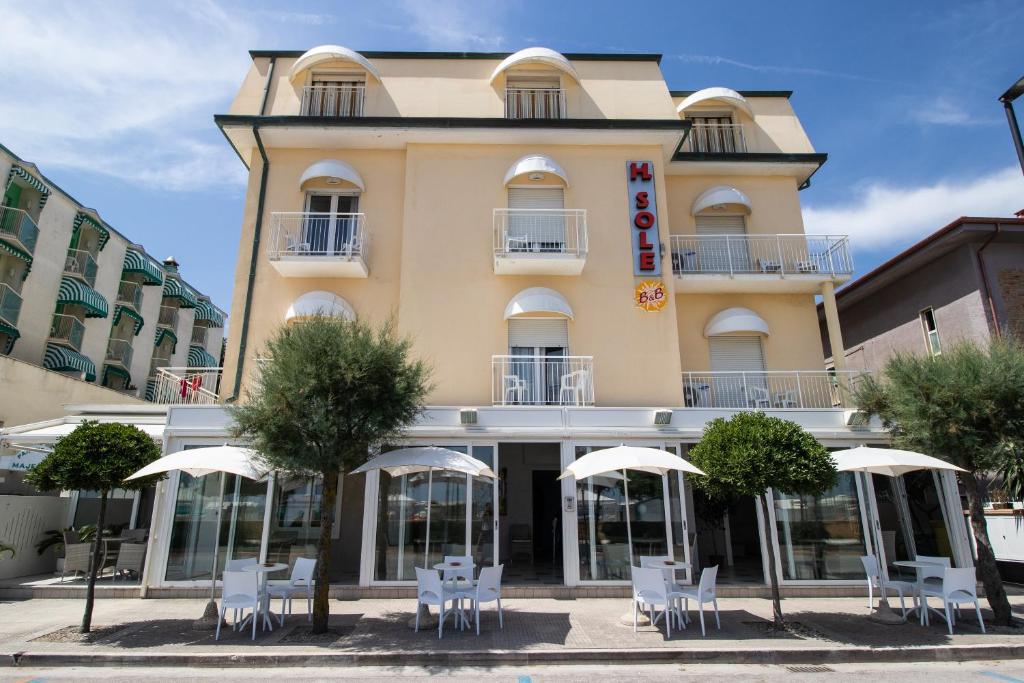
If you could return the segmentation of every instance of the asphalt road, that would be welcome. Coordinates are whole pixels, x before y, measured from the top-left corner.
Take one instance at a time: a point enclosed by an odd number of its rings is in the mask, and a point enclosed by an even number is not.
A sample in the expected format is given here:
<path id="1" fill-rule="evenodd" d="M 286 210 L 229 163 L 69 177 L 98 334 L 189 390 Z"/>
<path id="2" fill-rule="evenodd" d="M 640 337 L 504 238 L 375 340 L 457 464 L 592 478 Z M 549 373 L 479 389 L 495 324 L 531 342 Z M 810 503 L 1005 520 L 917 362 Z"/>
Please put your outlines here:
<path id="1" fill-rule="evenodd" d="M 102 680 L 108 683 L 135 681 L 185 683 L 189 681 L 260 681 L 264 680 L 317 681 L 353 680 L 391 682 L 396 679 L 417 680 L 438 677 L 466 683 L 478 683 L 482 680 L 508 681 L 514 683 L 540 683 L 550 681 L 631 681 L 642 680 L 646 683 L 687 680 L 718 681 L 791 681 L 826 679 L 833 681 L 876 681 L 885 677 L 905 683 L 912 681 L 927 681 L 931 683 L 962 681 L 1024 683 L 1024 659 L 995 662 L 884 664 L 838 664 L 825 667 L 806 667 L 807 672 L 777 665 L 688 665 L 654 664 L 641 667 L 610 665 L 505 667 L 484 668 L 474 667 L 382 667 L 221 669 L 137 667 L 133 668 L 101 667 L 77 667 L 38 669 L 0 669 L 0 681 L 21 683 Z"/>

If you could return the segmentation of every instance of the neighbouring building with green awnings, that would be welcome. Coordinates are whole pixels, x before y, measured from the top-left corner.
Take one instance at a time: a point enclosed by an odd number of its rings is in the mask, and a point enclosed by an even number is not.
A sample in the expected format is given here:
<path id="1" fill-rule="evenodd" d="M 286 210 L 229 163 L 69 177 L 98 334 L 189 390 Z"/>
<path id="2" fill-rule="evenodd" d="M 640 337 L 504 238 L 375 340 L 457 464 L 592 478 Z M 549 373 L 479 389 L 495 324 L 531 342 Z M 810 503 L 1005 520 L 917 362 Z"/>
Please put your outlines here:
<path id="1" fill-rule="evenodd" d="M 96 380 L 96 367 L 92 360 L 78 352 L 66 347 L 51 344 L 47 346 L 43 364 L 45 368 L 59 372 L 76 372 L 81 373 L 85 381 L 92 382 Z"/>
<path id="2" fill-rule="evenodd" d="M 164 298 L 173 298 L 178 300 L 181 308 L 195 308 L 198 303 L 196 295 L 186 284 L 176 277 L 167 277 L 164 284 L 163 294 Z"/>
<path id="3" fill-rule="evenodd" d="M 206 322 L 210 323 L 210 327 L 218 328 L 224 326 L 224 316 L 212 303 L 208 298 L 200 297 L 196 306 L 195 319 L 196 322 Z"/>
<path id="4" fill-rule="evenodd" d="M 144 319 L 135 311 L 128 307 L 119 304 L 115 306 L 112 322 L 112 327 L 116 327 L 120 323 L 122 316 L 130 318 L 133 322 L 133 333 L 137 336 L 141 331 L 144 325 Z"/>
<path id="5" fill-rule="evenodd" d="M 217 367 L 219 363 L 217 359 L 215 358 L 202 347 L 193 345 L 189 347 L 188 360 L 188 367 Z"/>
<path id="6" fill-rule="evenodd" d="M 123 387 L 126 388 L 131 385 L 131 377 L 129 372 L 117 366 L 108 364 L 104 366 L 104 373 L 102 383 L 105 386 L 111 386 L 112 382 L 111 380 L 116 377 L 123 379 Z"/>
<path id="7" fill-rule="evenodd" d="M 83 223 L 87 223 L 97 231 L 100 235 L 99 244 L 99 249 L 102 250 L 106 245 L 110 237 L 110 231 L 101 221 L 88 213 L 84 211 L 79 211 L 76 215 L 73 224 L 72 241 L 74 241 L 80 230 Z"/>
<path id="8" fill-rule="evenodd" d="M 154 260 L 138 248 L 134 247 L 129 247 L 126 252 L 123 267 L 123 273 L 131 273 L 143 275 L 142 283 L 145 285 L 162 285 L 164 282 L 164 272 L 160 265 Z"/>
<path id="9" fill-rule="evenodd" d="M 178 339 L 174 331 L 167 327 L 160 327 L 157 331 L 154 344 L 155 347 L 159 347 L 163 343 L 164 339 L 171 339 L 171 354 L 175 353 Z"/>
<path id="10" fill-rule="evenodd" d="M 19 178 L 32 188 L 40 192 L 40 210 L 44 207 L 50 195 L 50 189 L 45 183 L 34 174 L 23 166 L 15 163 L 11 168 L 5 186 L 9 187 L 14 182 L 15 178 Z"/>
<path id="11" fill-rule="evenodd" d="M 82 306 L 85 310 L 85 318 L 106 318 L 109 312 L 107 301 L 95 290 L 84 283 L 69 277 L 62 277 L 58 293 L 57 304 Z"/>

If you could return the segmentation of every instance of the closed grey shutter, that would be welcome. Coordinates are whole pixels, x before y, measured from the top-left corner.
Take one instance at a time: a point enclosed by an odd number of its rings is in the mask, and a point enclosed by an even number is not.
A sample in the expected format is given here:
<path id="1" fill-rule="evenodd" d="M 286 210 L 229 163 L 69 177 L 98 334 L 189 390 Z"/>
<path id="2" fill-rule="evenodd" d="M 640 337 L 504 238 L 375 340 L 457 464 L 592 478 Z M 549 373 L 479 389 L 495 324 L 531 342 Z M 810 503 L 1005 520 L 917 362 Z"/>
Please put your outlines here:
<path id="1" fill-rule="evenodd" d="M 565 245 L 565 218 L 561 211 L 564 206 L 563 189 L 558 187 L 520 188 L 513 187 L 508 190 L 508 209 L 531 209 L 535 211 L 512 212 L 509 217 L 508 230 L 508 240 L 510 251 L 562 252 Z"/>
<path id="2" fill-rule="evenodd" d="M 557 187 L 519 188 L 513 187 L 508 189 L 508 208 L 517 209 L 560 209 L 564 208 L 563 188 Z"/>
<path id="3" fill-rule="evenodd" d="M 708 338 L 711 355 L 711 368 L 713 372 L 730 372 L 743 371 L 760 372 L 764 370 L 764 364 L 760 337 L 754 336 L 724 336 Z"/>
<path id="4" fill-rule="evenodd" d="M 709 338 L 712 374 L 709 385 L 712 405 L 718 407 L 743 409 L 761 407 L 767 407 L 762 400 L 769 398 L 763 373 L 764 365 L 760 338 L 755 336 L 723 336 Z"/>
<path id="5" fill-rule="evenodd" d="M 568 336 L 567 321 L 563 319 L 509 319 L 508 324 L 509 347 L 555 347 L 568 348 Z"/>
<path id="6" fill-rule="evenodd" d="M 700 272 L 718 272 L 722 273 L 749 272 L 752 268 L 747 241 L 741 237 L 719 237 L 724 235 L 735 236 L 742 236 L 746 234 L 745 222 L 743 215 L 719 216 L 711 216 L 699 215 L 695 217 L 698 242 L 697 256 Z"/>
<path id="7" fill-rule="evenodd" d="M 696 223 L 696 235 L 720 235 L 724 234 L 735 235 L 742 235 L 746 234 L 745 222 L 743 215 L 714 216 L 712 215 L 698 215 L 695 217 Z"/>

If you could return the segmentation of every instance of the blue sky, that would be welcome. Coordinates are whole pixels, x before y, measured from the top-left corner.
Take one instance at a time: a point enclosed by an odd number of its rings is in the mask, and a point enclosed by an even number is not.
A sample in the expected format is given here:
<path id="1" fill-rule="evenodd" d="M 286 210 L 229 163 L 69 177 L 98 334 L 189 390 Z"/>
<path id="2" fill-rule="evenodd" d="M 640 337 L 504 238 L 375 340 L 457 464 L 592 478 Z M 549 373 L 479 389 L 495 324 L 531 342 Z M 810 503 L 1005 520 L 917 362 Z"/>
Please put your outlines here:
<path id="1" fill-rule="evenodd" d="M 997 96 L 1024 73 L 1024 46 L 1017 32 L 1024 23 L 1024 4 L 1016 0 L 977 2 L 647 2 L 415 2 L 91 2 L 0 1 L 0 80 L 7 86 L 0 102 L 0 142 L 42 167 L 43 172 L 157 257 L 176 255 L 186 278 L 225 308 L 229 306 L 244 194 L 245 171 L 212 122 L 213 113 L 225 112 L 250 61 L 246 50 L 259 48 L 305 49 L 324 42 L 377 50 L 515 50 L 537 44 L 563 51 L 662 52 L 662 70 L 671 89 L 690 89 L 721 85 L 738 89 L 794 89 L 793 104 L 817 150 L 829 153 L 829 161 L 802 195 L 807 231 L 851 234 L 859 274 L 959 215 L 1005 215 L 1024 207 L 1024 185 Z"/>

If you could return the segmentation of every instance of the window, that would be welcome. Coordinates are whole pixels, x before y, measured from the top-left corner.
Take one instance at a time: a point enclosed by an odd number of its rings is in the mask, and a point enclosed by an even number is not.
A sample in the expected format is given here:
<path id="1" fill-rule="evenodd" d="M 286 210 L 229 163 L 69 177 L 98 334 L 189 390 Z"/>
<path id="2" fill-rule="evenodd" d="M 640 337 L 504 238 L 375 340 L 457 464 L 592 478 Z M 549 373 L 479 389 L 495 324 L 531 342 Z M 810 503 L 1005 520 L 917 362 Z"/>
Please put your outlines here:
<path id="1" fill-rule="evenodd" d="M 307 214 L 304 220 L 302 240 L 305 249 L 308 253 L 316 255 L 338 255 L 358 253 L 359 230 L 358 211 L 359 196 L 355 194 L 329 193 L 309 193 L 307 197 L 306 210 Z"/>
<path id="2" fill-rule="evenodd" d="M 509 360 L 509 374 L 514 376 L 520 395 L 513 397 L 513 401 L 528 404 L 558 403 L 562 377 L 572 371 L 568 354 L 568 328 L 566 319 L 512 319 L 508 321 L 509 353 L 513 358 Z"/>
<path id="3" fill-rule="evenodd" d="M 508 252 L 526 252 L 559 253 L 565 251 L 566 237 L 566 222 L 564 208 L 564 193 L 562 187 L 509 187 L 508 192 L 508 206 L 509 210 L 507 237 L 506 241 Z"/>
<path id="4" fill-rule="evenodd" d="M 689 151 L 707 153 L 740 153 L 746 151 L 741 125 L 735 123 L 731 114 L 706 112 L 699 115 L 693 115 L 686 117 L 693 123 L 688 143 Z"/>
<path id="5" fill-rule="evenodd" d="M 506 119 L 556 119 L 565 117 L 564 91 L 560 88 L 560 78 L 556 76 L 509 76 L 506 83 Z"/>
<path id="6" fill-rule="evenodd" d="M 941 347 L 933 309 L 928 308 L 921 311 L 920 316 L 927 346 L 930 355 L 937 356 L 941 354 Z"/>
<path id="7" fill-rule="evenodd" d="M 365 89 L 365 77 L 357 74 L 314 74 L 310 85 L 303 88 L 303 95 L 300 113 L 305 116 L 334 117 L 359 117 L 363 115 L 363 104 Z"/>

